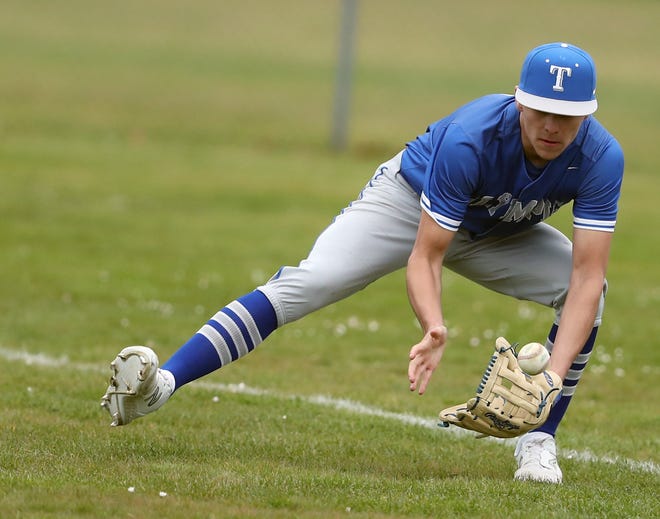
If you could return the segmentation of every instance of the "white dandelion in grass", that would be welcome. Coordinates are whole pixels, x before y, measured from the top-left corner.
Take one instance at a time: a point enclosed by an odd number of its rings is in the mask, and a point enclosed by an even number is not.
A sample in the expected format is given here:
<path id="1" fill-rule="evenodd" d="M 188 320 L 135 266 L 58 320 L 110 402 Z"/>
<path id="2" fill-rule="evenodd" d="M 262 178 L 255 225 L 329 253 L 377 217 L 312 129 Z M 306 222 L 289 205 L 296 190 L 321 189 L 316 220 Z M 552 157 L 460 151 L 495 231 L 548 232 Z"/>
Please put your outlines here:
<path id="1" fill-rule="evenodd" d="M 347 326 L 342 323 L 339 323 L 334 326 L 334 334 L 338 336 L 344 336 L 347 332 Z"/>
<path id="2" fill-rule="evenodd" d="M 361 322 L 358 316 L 350 316 L 347 321 L 347 326 L 352 329 L 359 329 L 361 326 Z"/>
<path id="3" fill-rule="evenodd" d="M 529 304 L 523 303 L 518 306 L 518 316 L 522 319 L 526 320 L 530 320 L 534 319 L 536 315 L 536 311 Z"/>

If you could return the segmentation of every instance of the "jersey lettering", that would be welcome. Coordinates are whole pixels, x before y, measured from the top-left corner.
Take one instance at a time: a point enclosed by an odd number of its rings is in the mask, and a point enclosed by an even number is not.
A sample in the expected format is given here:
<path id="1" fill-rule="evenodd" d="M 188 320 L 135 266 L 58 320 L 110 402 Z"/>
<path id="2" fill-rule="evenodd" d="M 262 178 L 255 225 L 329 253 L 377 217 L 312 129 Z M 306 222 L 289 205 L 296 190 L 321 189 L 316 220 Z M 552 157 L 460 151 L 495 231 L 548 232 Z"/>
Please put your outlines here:
<path id="1" fill-rule="evenodd" d="M 524 206 L 520 200 L 513 198 L 512 193 L 503 193 L 497 197 L 489 196 L 484 196 L 478 199 L 472 200 L 469 205 L 472 207 L 486 207 L 490 216 L 493 216 L 501 207 L 508 206 L 505 213 L 499 219 L 505 222 L 520 222 L 531 219 L 534 216 L 540 216 L 542 220 L 547 218 L 559 209 L 564 203 L 545 199 L 539 200 L 530 200 Z"/>
<path id="2" fill-rule="evenodd" d="M 509 207 L 506 213 L 501 219 L 502 221 L 511 222 L 519 222 L 525 219 L 530 219 L 533 214 L 542 214 L 544 205 L 543 200 L 539 205 L 539 201 L 535 200 L 531 200 L 523 207 L 522 202 L 515 200 Z M 541 211 L 540 213 L 534 210 L 540 205 Z"/>
<path id="3" fill-rule="evenodd" d="M 511 203 L 513 197 L 511 193 L 505 192 L 500 195 L 496 198 L 492 196 L 483 196 L 480 198 L 471 200 L 469 204 L 472 207 L 478 207 L 482 206 L 487 208 L 490 216 L 493 216 L 500 208 L 505 206 Z"/>

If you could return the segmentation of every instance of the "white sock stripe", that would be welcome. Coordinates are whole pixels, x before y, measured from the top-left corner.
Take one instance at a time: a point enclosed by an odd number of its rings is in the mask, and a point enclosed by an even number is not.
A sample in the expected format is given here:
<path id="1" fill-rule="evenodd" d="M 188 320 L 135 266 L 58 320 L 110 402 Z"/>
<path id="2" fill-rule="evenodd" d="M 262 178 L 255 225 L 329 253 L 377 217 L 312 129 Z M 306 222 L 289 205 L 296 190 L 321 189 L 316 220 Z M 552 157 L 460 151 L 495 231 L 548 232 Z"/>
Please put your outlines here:
<path id="1" fill-rule="evenodd" d="M 237 314 L 246 327 L 255 347 L 260 344 L 263 340 L 259 331 L 258 327 L 249 311 L 238 301 L 234 301 L 226 306 L 228 308 Z"/>
<path id="2" fill-rule="evenodd" d="M 208 339 L 212 344 L 216 350 L 223 366 L 228 364 L 232 361 L 229 349 L 224 339 L 216 329 L 206 323 L 197 333 L 199 333 Z"/>
<path id="3" fill-rule="evenodd" d="M 584 372 L 584 369 L 570 369 L 567 373 L 566 377 L 564 377 L 568 380 L 578 381 L 581 377 L 583 372 Z"/>
<path id="4" fill-rule="evenodd" d="M 582 354 L 580 354 L 575 358 L 574 363 L 585 364 L 587 363 L 590 357 L 591 353 L 591 352 Z"/>
<path id="5" fill-rule="evenodd" d="M 576 386 L 563 386 L 562 393 L 562 397 L 571 397 L 575 394 Z"/>
<path id="6" fill-rule="evenodd" d="M 239 358 L 247 354 L 249 350 L 239 327 L 229 316 L 222 312 L 217 312 L 212 319 L 212 320 L 220 324 L 229 334 L 238 352 Z"/>

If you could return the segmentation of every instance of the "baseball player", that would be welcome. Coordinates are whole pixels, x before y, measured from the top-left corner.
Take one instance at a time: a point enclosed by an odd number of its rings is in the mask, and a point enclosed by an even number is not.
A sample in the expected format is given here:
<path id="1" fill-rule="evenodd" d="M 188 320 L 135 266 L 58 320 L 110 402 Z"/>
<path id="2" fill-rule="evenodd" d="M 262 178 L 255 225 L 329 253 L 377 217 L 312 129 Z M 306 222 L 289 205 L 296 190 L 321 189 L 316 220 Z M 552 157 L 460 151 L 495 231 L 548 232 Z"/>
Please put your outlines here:
<path id="1" fill-rule="evenodd" d="M 423 338 L 409 350 L 409 389 L 423 395 L 448 343 L 441 297 L 442 272 L 445 267 L 496 292 L 551 307 L 557 313 L 545 345 L 551 352 L 549 368 L 562 378 L 564 392 L 541 427 L 519 438 L 514 454 L 519 465 L 514 477 L 560 484 L 563 475 L 557 463 L 555 435 L 591 353 L 602 316 L 606 286 L 605 276 L 625 162 L 619 144 L 592 115 L 597 109 L 594 60 L 582 49 L 564 42 L 538 46 L 527 54 L 514 95 L 490 95 L 475 100 L 435 123 L 391 159 L 380 166 L 360 194 L 321 232 L 307 257 L 297 266 L 282 266 L 268 282 L 223 307 L 161 367 L 154 351 L 138 345 L 123 349 L 112 363 L 113 376 L 100 404 L 109 411 L 113 425 L 124 425 L 161 407 L 177 389 L 248 354 L 277 328 L 352 294 L 384 275 L 406 266 L 409 301 L 423 329 Z M 572 240 L 543 221 L 567 203 L 572 203 L 573 231 Z"/>

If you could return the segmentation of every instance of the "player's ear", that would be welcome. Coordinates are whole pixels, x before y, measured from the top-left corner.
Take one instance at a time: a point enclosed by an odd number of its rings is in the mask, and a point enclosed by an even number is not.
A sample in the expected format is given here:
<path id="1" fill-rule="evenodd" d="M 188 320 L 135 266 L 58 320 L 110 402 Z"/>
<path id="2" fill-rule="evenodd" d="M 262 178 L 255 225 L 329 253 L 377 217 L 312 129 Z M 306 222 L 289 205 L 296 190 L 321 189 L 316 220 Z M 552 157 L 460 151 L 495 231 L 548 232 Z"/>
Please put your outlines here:
<path id="1" fill-rule="evenodd" d="M 519 112 L 522 112 L 523 110 L 523 105 L 521 105 L 516 99 L 516 106 Z M 514 88 L 514 96 L 518 89 L 518 85 L 517 84 Z"/>

